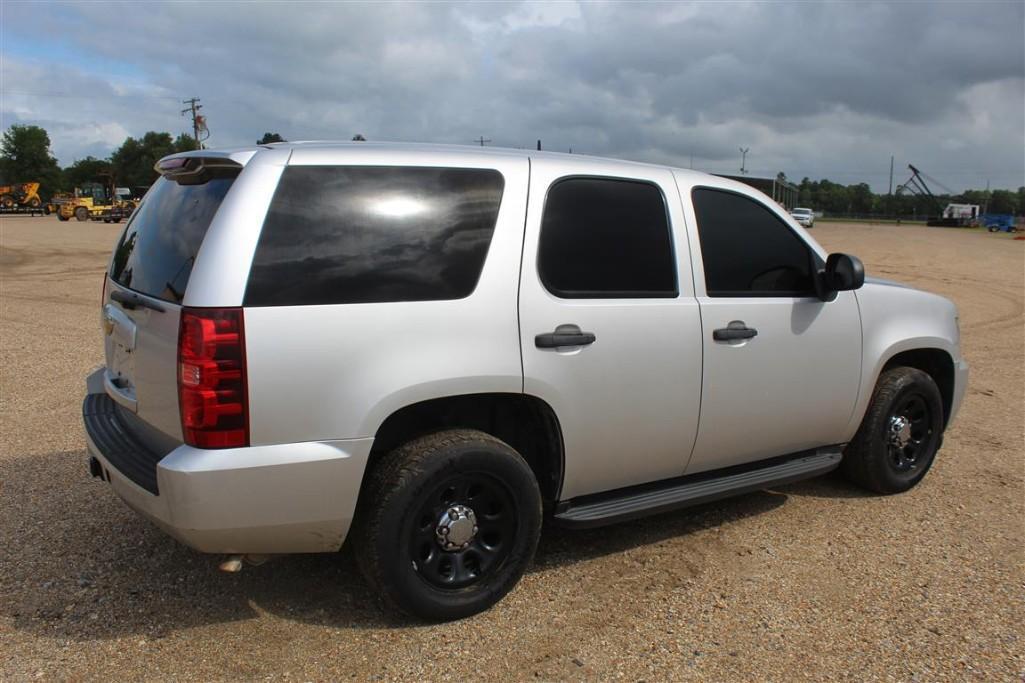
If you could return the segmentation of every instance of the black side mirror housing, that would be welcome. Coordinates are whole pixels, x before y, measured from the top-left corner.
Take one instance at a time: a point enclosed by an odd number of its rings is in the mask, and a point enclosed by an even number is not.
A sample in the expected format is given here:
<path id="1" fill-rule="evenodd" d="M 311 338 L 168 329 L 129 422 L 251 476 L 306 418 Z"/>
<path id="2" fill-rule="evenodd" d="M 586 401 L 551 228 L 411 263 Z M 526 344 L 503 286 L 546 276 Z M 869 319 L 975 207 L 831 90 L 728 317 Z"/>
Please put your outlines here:
<path id="1" fill-rule="evenodd" d="M 819 297 L 824 301 L 830 301 L 836 298 L 836 293 L 840 291 L 856 290 L 863 287 L 865 276 L 863 263 L 856 256 L 840 253 L 835 253 L 828 256 L 824 269 L 819 272 L 818 283 Z"/>

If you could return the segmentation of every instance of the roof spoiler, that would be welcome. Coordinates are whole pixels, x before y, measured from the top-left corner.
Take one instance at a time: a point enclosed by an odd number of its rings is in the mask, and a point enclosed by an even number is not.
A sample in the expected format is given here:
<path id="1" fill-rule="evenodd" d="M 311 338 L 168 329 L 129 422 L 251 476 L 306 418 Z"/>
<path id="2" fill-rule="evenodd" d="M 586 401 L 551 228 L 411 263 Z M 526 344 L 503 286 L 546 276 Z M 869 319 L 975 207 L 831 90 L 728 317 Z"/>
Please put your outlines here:
<path id="1" fill-rule="evenodd" d="M 238 174 L 244 166 L 240 163 L 224 156 L 189 156 L 176 156 L 166 157 L 157 162 L 154 168 L 159 174 L 168 179 L 184 185 L 202 184 L 215 177 L 231 177 Z"/>

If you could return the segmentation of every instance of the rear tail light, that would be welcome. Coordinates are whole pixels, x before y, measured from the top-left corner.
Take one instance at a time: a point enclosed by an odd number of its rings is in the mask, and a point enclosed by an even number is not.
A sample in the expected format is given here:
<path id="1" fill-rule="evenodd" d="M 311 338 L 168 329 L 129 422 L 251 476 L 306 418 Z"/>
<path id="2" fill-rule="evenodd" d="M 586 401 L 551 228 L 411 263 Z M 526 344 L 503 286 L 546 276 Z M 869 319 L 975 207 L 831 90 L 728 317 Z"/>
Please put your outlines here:
<path id="1" fill-rule="evenodd" d="M 185 444 L 202 448 L 225 448 L 247 446 L 249 442 L 247 387 L 243 312 L 241 308 L 220 308 L 214 309 L 182 308 L 178 349 L 178 383 L 182 428 Z"/>

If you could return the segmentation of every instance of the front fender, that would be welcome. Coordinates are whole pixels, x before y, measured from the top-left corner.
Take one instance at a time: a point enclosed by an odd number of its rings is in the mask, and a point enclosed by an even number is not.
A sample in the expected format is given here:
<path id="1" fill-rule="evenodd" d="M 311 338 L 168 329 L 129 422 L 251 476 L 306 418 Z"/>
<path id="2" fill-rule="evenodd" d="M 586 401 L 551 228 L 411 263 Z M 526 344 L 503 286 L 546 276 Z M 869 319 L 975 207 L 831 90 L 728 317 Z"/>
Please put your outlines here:
<path id="1" fill-rule="evenodd" d="M 863 418 L 879 377 L 887 362 L 900 353 L 914 350 L 935 349 L 947 353 L 956 367 L 963 365 L 960 353 L 956 306 L 946 298 L 933 294 L 894 284 L 869 282 L 856 293 L 862 317 L 863 347 L 862 379 L 855 409 L 848 427 L 845 440 L 849 441 L 854 435 Z"/>

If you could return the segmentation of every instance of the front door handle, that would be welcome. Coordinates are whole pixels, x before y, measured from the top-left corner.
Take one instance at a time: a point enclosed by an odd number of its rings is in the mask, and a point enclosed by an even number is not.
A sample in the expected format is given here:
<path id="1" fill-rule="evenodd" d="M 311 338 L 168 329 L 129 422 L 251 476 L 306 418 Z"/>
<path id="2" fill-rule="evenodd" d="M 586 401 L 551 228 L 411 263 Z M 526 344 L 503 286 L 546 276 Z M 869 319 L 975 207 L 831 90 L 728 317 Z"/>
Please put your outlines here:
<path id="1" fill-rule="evenodd" d="M 744 340 L 753 338 L 758 334 L 757 330 L 753 328 L 748 328 L 743 321 L 731 321 L 727 327 L 713 330 L 713 339 L 716 341 L 723 341 Z"/>
<path id="2" fill-rule="evenodd" d="M 596 336 L 589 332 L 582 332 L 579 326 L 572 324 L 558 325 L 554 332 L 539 334 L 535 336 L 535 347 L 540 348 L 551 348 L 590 345 L 595 342 Z"/>

